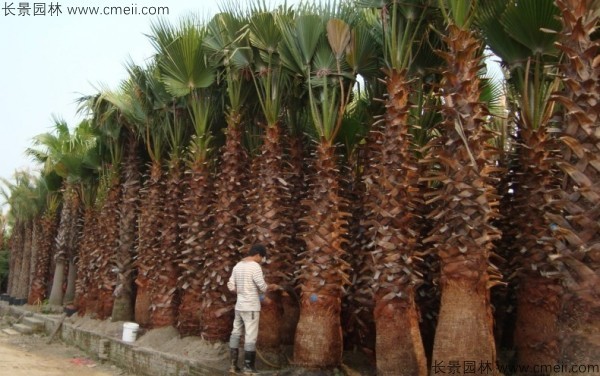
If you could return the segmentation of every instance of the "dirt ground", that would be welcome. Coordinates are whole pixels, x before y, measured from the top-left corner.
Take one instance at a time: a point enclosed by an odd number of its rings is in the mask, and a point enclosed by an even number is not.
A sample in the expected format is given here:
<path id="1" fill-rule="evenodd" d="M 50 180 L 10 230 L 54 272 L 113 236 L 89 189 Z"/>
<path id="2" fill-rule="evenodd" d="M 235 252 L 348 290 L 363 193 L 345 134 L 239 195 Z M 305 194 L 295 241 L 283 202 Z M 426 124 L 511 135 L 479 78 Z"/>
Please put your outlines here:
<path id="1" fill-rule="evenodd" d="M 58 341 L 53 342 L 51 346 L 46 344 L 48 337 L 37 335 L 24 335 L 20 334 L 8 335 L 0 331 L 0 374 L 14 376 L 124 376 L 130 374 L 108 363 L 103 364 L 90 358 L 83 352 L 75 348 L 66 346 Z"/>
<path id="2" fill-rule="evenodd" d="M 3 333 L 2 329 L 9 327 L 17 319 L 8 316 L 0 316 L 0 375 L 23 376 L 82 376 L 135 376 L 107 362 L 103 363 L 74 347 L 67 346 L 55 338 L 51 346 L 47 345 L 48 335 L 24 335 L 20 334 L 10 335 Z M 227 344 L 207 342 L 198 337 L 181 337 L 173 326 L 145 331 L 141 328 L 138 333 L 136 342 L 137 346 L 150 348 L 154 350 L 196 360 L 215 369 L 227 370 L 229 365 L 229 350 Z M 281 369 L 274 368 L 265 363 L 265 357 L 257 359 L 257 367 L 266 375 L 330 375 L 363 376 L 372 375 L 372 369 L 359 354 L 346 354 L 343 369 L 332 372 L 308 372 L 285 367 Z M 120 340 L 123 332 L 123 322 L 101 321 L 75 315 L 64 320 L 75 327 Z M 23 308 L 40 314 L 39 307 L 23 306 Z M 292 356 L 290 348 L 285 355 L 288 360 Z M 269 360 L 276 363 L 274 359 Z"/>

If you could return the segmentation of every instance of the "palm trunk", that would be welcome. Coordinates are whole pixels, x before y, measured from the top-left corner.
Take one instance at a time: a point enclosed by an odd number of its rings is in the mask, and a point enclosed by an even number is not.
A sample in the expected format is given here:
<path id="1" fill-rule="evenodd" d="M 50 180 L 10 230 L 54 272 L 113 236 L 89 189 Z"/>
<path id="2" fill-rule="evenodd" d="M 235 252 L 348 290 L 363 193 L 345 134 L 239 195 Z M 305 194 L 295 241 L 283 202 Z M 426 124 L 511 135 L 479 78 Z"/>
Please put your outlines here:
<path id="1" fill-rule="evenodd" d="M 99 225 L 100 232 L 97 237 L 96 253 L 98 254 L 97 286 L 99 287 L 98 304 L 96 308 L 97 318 L 103 320 L 107 318 L 112 314 L 114 298 L 113 292 L 115 288 L 116 281 L 113 261 L 119 245 L 118 232 L 119 234 L 119 206 L 121 195 L 121 187 L 118 173 L 112 170 L 109 177 L 110 181 L 107 193 L 100 212 Z"/>
<path id="2" fill-rule="evenodd" d="M 97 282 L 95 279 L 97 272 L 96 267 L 97 263 L 95 259 L 95 246 L 97 242 L 98 222 L 99 216 L 95 209 L 90 206 L 85 209 L 84 218 L 84 225 L 80 255 L 78 259 L 75 297 L 74 302 L 79 315 L 83 315 L 88 311 L 95 312 L 98 299 L 96 291 Z"/>
<path id="3" fill-rule="evenodd" d="M 281 145 L 281 125 L 277 123 L 266 127 L 260 152 L 253 161 L 253 173 L 247 200 L 249 207 L 249 220 L 246 229 L 247 236 L 245 240 L 247 249 L 254 243 L 259 242 L 267 246 L 269 254 L 269 263 L 264 267 L 265 279 L 270 282 L 281 286 L 289 286 L 291 279 L 292 271 L 291 266 L 293 261 L 290 242 L 292 223 L 292 217 L 288 206 L 289 196 L 287 185 L 283 179 L 284 173 L 282 160 L 283 154 L 283 149 Z M 283 322 L 283 303 L 281 291 L 269 291 L 261 309 L 261 322 L 257 344 L 263 352 L 268 351 L 277 354 L 281 353 Z"/>
<path id="4" fill-rule="evenodd" d="M 532 368 L 536 365 L 547 364 L 558 364 L 559 356 L 559 342 L 558 321 L 561 305 L 562 288 L 556 279 L 552 279 L 539 276 L 525 276 L 520 279 L 517 300 L 517 308 L 515 338 L 519 366 L 528 366 Z"/>
<path id="5" fill-rule="evenodd" d="M 366 203 L 368 218 L 371 222 L 368 230 L 374 245 L 371 253 L 375 275 L 375 295 L 376 351 L 378 373 L 382 375 L 425 375 L 427 371 L 427 363 L 419 328 L 417 308 L 414 299 L 414 286 L 420 282 L 417 272 L 418 264 L 415 255 L 420 228 L 417 208 L 422 204 L 418 184 L 419 169 L 412 147 L 412 137 L 409 131 L 408 116 L 410 107 L 409 96 L 411 89 L 406 80 L 406 72 L 393 70 L 388 73 L 387 83 L 388 95 L 384 120 L 379 127 L 374 127 L 373 132 L 379 132 L 380 143 L 374 144 L 372 166 L 366 179 L 370 181 Z"/>
<path id="6" fill-rule="evenodd" d="M 151 315 L 152 327 L 156 328 L 175 325 L 177 321 L 177 315 L 179 303 L 179 294 L 177 290 L 177 283 L 180 273 L 177 261 L 180 255 L 180 217 L 180 204 L 182 192 L 182 177 L 181 162 L 173 159 L 170 164 L 167 180 L 163 186 L 165 197 L 162 213 L 163 228 L 161 234 L 160 251 L 153 255 L 152 263 L 157 267 L 153 268 L 152 280 L 157 282 L 152 292 L 152 304 L 154 308 Z"/>
<path id="7" fill-rule="evenodd" d="M 556 268 L 548 263 L 549 256 L 556 254 L 552 231 L 552 222 L 547 218 L 558 213 L 554 201 L 546 199 L 555 195 L 559 186 L 556 178 L 558 174 L 553 164 L 556 159 L 556 140 L 550 137 L 545 124 L 536 130 L 528 129 L 526 125 L 520 125 L 518 140 L 522 143 L 515 146 L 519 159 L 518 169 L 513 186 L 513 205 L 515 225 L 521 233 L 509 239 L 518 252 L 512 255 L 513 262 L 517 265 L 518 284 L 515 329 L 515 341 L 519 365 L 554 364 L 559 363 L 558 332 L 558 318 L 563 290 L 557 277 L 544 277 L 548 275 L 557 274 Z"/>
<path id="8" fill-rule="evenodd" d="M 72 260 L 70 260 L 68 265 L 67 286 L 64 296 L 64 300 L 65 304 L 73 304 L 75 297 L 75 290 L 77 271 L 76 263 Z"/>
<path id="9" fill-rule="evenodd" d="M 291 237 L 289 240 L 291 247 L 289 251 L 296 259 L 305 249 L 305 244 L 300 235 L 304 232 L 301 218 L 305 215 L 301 203 L 307 194 L 307 183 L 305 180 L 306 173 L 305 156 L 306 150 L 302 134 L 293 134 L 284 133 L 283 138 L 284 142 L 288 142 L 289 163 L 284 163 L 290 194 L 287 206 L 295 209 L 290 212 L 291 230 L 290 228 Z M 299 317 L 299 303 L 294 284 L 290 286 L 290 289 L 282 294 L 283 318 L 281 341 L 285 345 L 293 345 L 296 330 Z M 291 268 L 296 271 L 294 262 Z"/>
<path id="10" fill-rule="evenodd" d="M 64 202 L 56 239 L 56 252 L 55 257 L 56 263 L 53 283 L 48 304 L 55 305 L 62 305 L 64 293 L 63 289 L 64 275 L 66 264 L 75 251 L 77 245 L 78 231 L 79 207 L 80 201 L 77 193 L 72 186 L 68 185 L 64 188 L 63 198 Z"/>
<path id="11" fill-rule="evenodd" d="M 436 220 L 429 238 L 424 241 L 433 243 L 441 260 L 441 302 L 438 326 L 436 331 L 432 359 L 432 372 L 439 371 L 440 366 L 448 367 L 452 361 L 462 365 L 475 360 L 479 364 L 472 372 L 482 375 L 495 372 L 496 355 L 489 289 L 494 283 L 493 278 L 501 278 L 488 270 L 489 257 L 494 241 L 499 238 L 500 233 L 491 223 L 497 216 L 497 197 L 495 193 L 493 176 L 498 172 L 494 162 L 496 152 L 487 142 L 493 135 L 485 127 L 488 111 L 480 101 L 479 71 L 481 45 L 471 32 L 451 25 L 445 41 L 448 48 L 448 52 L 440 52 L 446 61 L 442 91 L 443 97 L 441 135 L 430 142 L 429 157 L 424 161 L 437 163 L 440 168 L 431 170 L 429 180 L 441 182 L 442 186 L 432 193 L 431 202 L 438 205 L 428 217 Z"/>
<path id="12" fill-rule="evenodd" d="M 141 210 L 139 224 L 139 231 L 138 258 L 135 263 L 138 270 L 136 281 L 137 291 L 135 305 L 135 321 L 143 327 L 148 327 L 151 323 L 151 302 L 152 282 L 150 279 L 153 266 L 151 263 L 153 253 L 157 248 L 161 225 L 160 219 L 161 217 L 160 212 L 163 200 L 163 193 L 160 184 L 162 174 L 162 165 L 158 162 L 154 162 L 151 166 L 150 175 L 144 186 Z"/>
<path id="13" fill-rule="evenodd" d="M 136 244 L 136 235 L 138 214 L 140 183 L 140 178 L 137 142 L 133 134 L 128 134 L 128 144 L 125 149 L 126 155 L 122 170 L 122 200 L 119 215 L 119 242 L 114 261 L 118 271 L 112 315 L 112 321 L 131 321 L 135 319 L 134 310 L 134 289 L 135 271 L 133 266 Z"/>
<path id="14" fill-rule="evenodd" d="M 304 236 L 307 250 L 299 262 L 302 271 L 299 278 L 302 291 L 300 305 L 300 315 L 295 337 L 294 350 L 294 363 L 304 367 L 317 368 L 332 368 L 340 365 L 342 358 L 342 333 L 340 316 L 341 310 L 342 287 L 349 282 L 346 273 L 350 266 L 343 260 L 345 251 L 342 247 L 347 235 L 346 220 L 346 205 L 340 193 L 341 177 L 337 169 L 337 160 L 334 147 L 323 141 L 318 146 L 316 153 L 316 176 L 313 177 L 311 190 L 304 203 L 309 207 L 304 221 L 310 229 Z"/>
<path id="15" fill-rule="evenodd" d="M 246 215 L 243 194 L 247 183 L 246 178 L 247 155 L 242 143 L 241 117 L 231 114 L 228 118 L 227 139 L 223 149 L 221 162 L 219 168 L 220 172 L 215 184 L 216 199 L 215 208 L 215 221 L 213 229 L 213 238 L 200 262 L 204 267 L 200 275 L 202 283 L 202 295 L 203 299 L 200 317 L 202 337 L 212 341 L 224 341 L 228 339 L 232 329 L 234 302 L 235 298 L 227 289 L 226 284 L 232 270 L 240 256 L 240 249 L 243 237 L 243 219 Z"/>
<path id="16" fill-rule="evenodd" d="M 56 262 L 53 280 L 52 286 L 48 302 L 51 305 L 62 305 L 63 299 L 63 286 L 66 261 L 64 258 L 58 258 Z"/>
<path id="17" fill-rule="evenodd" d="M 201 332 L 199 313 L 202 306 L 202 290 L 201 281 L 198 277 L 204 264 L 200 262 L 202 254 L 206 252 L 206 246 L 211 238 L 213 200 L 211 178 L 208 165 L 202 161 L 196 161 L 192 166 L 191 171 L 186 175 L 188 179 L 186 196 L 181 209 L 185 213 L 187 226 L 183 243 L 186 247 L 183 251 L 180 264 L 183 270 L 180 283 L 182 296 L 178 314 L 178 329 L 181 335 L 192 335 L 199 336 Z"/>
<path id="18" fill-rule="evenodd" d="M 442 296 L 439 323 L 436 331 L 434 349 L 432 361 L 432 369 L 442 365 L 446 370 L 453 360 L 463 365 L 470 361 L 477 360 L 474 374 L 483 375 L 494 374 L 496 354 L 492 328 L 492 316 L 490 307 L 489 294 L 485 279 L 475 280 L 462 279 L 443 271 L 441 291 Z M 486 262 L 482 261 L 485 269 L 487 267 Z"/>
<path id="19" fill-rule="evenodd" d="M 47 294 L 48 275 L 50 270 L 53 242 L 57 226 L 56 215 L 56 211 L 50 211 L 43 216 L 41 226 L 42 228 L 40 236 L 40 242 L 38 252 L 36 259 L 36 266 L 28 301 L 29 304 L 40 304 L 46 298 Z"/>
<path id="20" fill-rule="evenodd" d="M 597 287 L 600 273 L 600 211 L 597 206 L 600 199 L 600 107 L 598 103 L 600 96 L 600 73 L 598 55 L 600 44 L 598 37 L 599 14 L 597 0 L 557 0 L 556 3 L 561 12 L 563 28 L 558 45 L 566 58 L 560 68 L 564 87 L 563 92 L 555 96 L 564 108 L 563 133 L 561 137 L 564 158 L 558 164 L 566 176 L 563 188 L 564 212 L 561 222 L 557 221 L 557 235 L 567 243 L 569 249 L 563 250 L 566 275 L 567 299 L 564 303 L 564 310 L 561 322 L 563 340 L 561 344 L 562 362 L 570 364 L 588 364 L 600 358 L 600 345 L 597 334 L 600 329 L 600 292 Z"/>
<path id="21" fill-rule="evenodd" d="M 29 284 L 31 264 L 31 255 L 33 228 L 32 224 L 32 220 L 28 220 L 25 224 L 24 229 L 24 236 L 23 249 L 21 257 L 21 262 L 18 281 L 18 286 L 17 293 L 16 297 L 20 299 L 25 299 L 28 297 L 29 289 Z"/>

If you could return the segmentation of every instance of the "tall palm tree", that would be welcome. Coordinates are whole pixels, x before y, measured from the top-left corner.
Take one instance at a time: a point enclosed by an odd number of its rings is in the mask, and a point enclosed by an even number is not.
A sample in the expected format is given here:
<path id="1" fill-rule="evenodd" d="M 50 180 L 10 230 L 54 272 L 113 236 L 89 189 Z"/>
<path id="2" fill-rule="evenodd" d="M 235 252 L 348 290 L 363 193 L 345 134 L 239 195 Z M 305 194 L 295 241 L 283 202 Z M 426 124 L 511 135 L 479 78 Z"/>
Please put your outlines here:
<path id="1" fill-rule="evenodd" d="M 246 24 L 245 15 L 232 9 L 230 12 L 217 14 L 207 25 L 209 33 L 204 43 L 208 50 L 212 63 L 219 67 L 218 80 L 226 86 L 226 106 L 225 117 L 227 125 L 225 132 L 225 145 L 221 148 L 214 188 L 215 194 L 213 234 L 212 238 L 201 261 L 204 267 L 199 276 L 202 286 L 203 303 L 200 315 L 202 336 L 211 341 L 228 339 L 231 329 L 234 304 L 234 300 L 227 289 L 226 284 L 234 265 L 238 260 L 243 237 L 242 233 L 246 214 L 246 207 L 243 196 L 247 183 L 247 172 L 248 156 L 243 144 L 244 106 L 250 83 L 248 75 L 250 60 L 247 38 L 239 34 Z"/>
<path id="2" fill-rule="evenodd" d="M 269 260 L 265 268 L 265 277 L 269 282 L 282 286 L 290 286 L 293 269 L 293 252 L 291 246 L 292 219 L 287 178 L 285 172 L 282 126 L 283 105 L 286 101 L 290 80 L 289 73 L 283 67 L 277 52 L 278 45 L 281 40 L 281 33 L 276 23 L 273 13 L 258 7 L 250 17 L 248 28 L 250 44 L 254 51 L 252 77 L 261 109 L 261 117 L 265 123 L 261 130 L 262 134 L 260 149 L 252 161 L 250 189 L 247 195 L 249 208 L 245 243 L 247 247 L 258 242 L 267 246 L 269 251 Z M 283 312 L 282 290 L 268 291 L 261 307 L 261 320 L 264 324 L 259 327 L 258 346 L 264 351 L 274 351 L 279 355 L 283 332 Z"/>
<path id="3" fill-rule="evenodd" d="M 432 162 L 436 165 L 423 180 L 437 181 L 441 185 L 429 196 L 429 202 L 437 204 L 435 208 L 427 217 L 434 221 L 430 235 L 425 241 L 433 246 L 441 262 L 440 286 L 441 290 L 441 304 L 432 357 L 432 367 L 448 366 L 450 362 L 456 361 L 460 363 L 478 360 L 474 371 L 483 374 L 495 368 L 496 355 L 489 289 L 500 276 L 493 275 L 489 266 L 489 256 L 494 242 L 501 234 L 491 223 L 498 215 L 497 200 L 494 177 L 498 169 L 494 163 L 496 152 L 488 142 L 493 136 L 486 126 L 489 112 L 480 99 L 481 92 L 479 75 L 482 56 L 482 44 L 477 35 L 470 27 L 475 10 L 475 2 L 465 1 L 440 1 L 440 8 L 448 24 L 444 38 L 445 50 L 439 52 L 445 63 L 440 91 L 442 101 L 441 112 L 443 120 L 439 128 L 439 135 L 430 141 L 424 162 Z"/>
<path id="4" fill-rule="evenodd" d="M 140 146 L 140 138 L 137 134 L 138 127 L 147 121 L 147 115 L 143 99 L 139 97 L 139 91 L 134 80 L 140 69 L 129 63 L 127 68 L 131 77 L 124 81 L 116 92 L 107 90 L 101 92 L 92 105 L 94 115 L 100 127 L 108 126 L 110 131 L 116 124 L 119 130 L 117 140 L 122 149 L 121 184 L 122 197 L 119 212 L 119 244 L 112 261 L 117 270 L 117 278 L 114 293 L 115 298 L 111 316 L 114 321 L 134 321 L 135 302 L 134 285 L 135 276 L 134 259 L 137 247 L 137 225 L 139 212 L 141 179 Z"/>
<path id="5" fill-rule="evenodd" d="M 507 255 L 516 266 L 518 278 L 515 342 L 519 364 L 554 364 L 558 362 L 558 316 L 560 308 L 561 285 L 554 266 L 549 263 L 549 256 L 556 253 L 548 212 L 557 214 L 557 208 L 548 200 L 558 188 L 557 172 L 554 164 L 558 147 L 556 140 L 549 131 L 555 107 L 550 95 L 558 88 L 556 64 L 558 54 L 554 44 L 557 35 L 542 30 L 559 30 L 558 11 L 552 0 L 545 1 L 503 2 L 487 2 L 482 8 L 478 22 L 484 33 L 488 45 L 502 60 L 510 74 L 507 81 L 511 95 L 517 105 L 514 115 L 517 134 L 512 158 L 509 162 L 513 179 L 501 194 L 507 198 L 511 206 L 508 212 L 503 214 L 513 227 L 527 230 L 517 236 L 510 232 L 505 235 L 514 253 Z"/>
<path id="6" fill-rule="evenodd" d="M 566 248 L 560 250 L 564 269 L 567 273 L 566 284 L 569 295 L 565 304 L 561 326 L 566 335 L 561 343 L 561 361 L 576 364 L 583 364 L 599 357 L 600 346 L 593 335 L 588 334 L 597 331 L 600 320 L 598 307 L 600 259 L 600 235 L 598 205 L 600 198 L 600 133 L 599 128 L 600 110 L 598 103 L 600 96 L 600 66 L 597 61 L 600 42 L 598 36 L 599 14 L 597 1 L 585 1 L 557 0 L 556 3 L 561 13 L 562 29 L 559 34 L 558 47 L 567 57 L 559 67 L 564 89 L 554 97 L 564 108 L 560 138 L 562 146 L 563 157 L 557 164 L 566 176 L 562 189 L 562 197 L 564 201 L 564 213 L 562 217 L 554 216 L 557 235 L 564 240 Z"/>
<path id="7" fill-rule="evenodd" d="M 55 134 L 49 133 L 40 134 L 34 138 L 34 147 L 27 149 L 27 153 L 44 165 L 44 170 L 48 172 L 53 171 L 63 178 L 63 205 L 58 232 L 56 238 L 55 271 L 49 303 L 53 305 L 61 305 L 63 301 L 63 286 L 65 269 L 68 263 L 72 264 L 72 257 L 76 251 L 79 238 L 80 197 L 77 184 L 81 181 L 83 166 L 83 159 L 88 150 L 95 145 L 95 137 L 90 131 L 89 124 L 83 121 L 72 134 L 64 120 L 55 119 Z"/>
<path id="8" fill-rule="evenodd" d="M 205 250 L 206 243 L 210 238 L 210 213 L 212 198 L 210 168 L 210 149 L 213 137 L 210 129 L 214 111 L 214 98 L 215 68 L 209 64 L 203 42 L 208 31 L 191 18 L 181 22 L 176 29 L 164 24 L 157 24 L 154 29 L 155 43 L 159 54 L 162 77 L 168 92 L 176 98 L 181 98 L 185 117 L 191 124 L 192 135 L 187 154 L 184 190 L 180 193 L 183 199 L 179 209 L 185 218 L 185 223 L 181 230 L 181 251 L 171 260 L 178 263 L 177 267 L 181 269 L 181 275 L 177 283 L 181 290 L 180 298 L 181 302 L 178 313 L 178 328 L 183 335 L 200 335 L 199 313 L 201 306 L 200 284 L 197 276 L 203 266 L 199 262 Z"/>
<path id="9" fill-rule="evenodd" d="M 345 109 L 350 102 L 352 86 L 356 78 L 345 61 L 345 52 L 351 41 L 351 28 L 342 18 L 349 19 L 348 7 L 338 13 L 333 7 L 317 9 L 306 7 L 293 18 L 280 14 L 276 19 L 282 32 L 282 41 L 278 50 L 284 66 L 296 76 L 302 78 L 307 92 L 316 145 L 314 153 L 314 176 L 310 176 L 309 191 L 303 203 L 307 208 L 303 221 L 306 225 L 306 233 L 302 234 L 307 250 L 300 256 L 298 280 L 301 289 L 300 315 L 295 337 L 294 352 L 294 362 L 300 366 L 315 367 L 334 367 L 340 365 L 342 353 L 342 334 L 340 321 L 341 303 L 344 286 L 350 283 L 348 276 L 349 265 L 344 259 L 345 251 L 343 246 L 347 241 L 347 220 L 348 214 L 345 199 L 341 192 L 342 187 L 335 142 L 341 126 Z"/>
<path id="10" fill-rule="evenodd" d="M 44 174 L 42 173 L 40 177 L 40 189 L 42 192 L 39 197 L 43 200 L 43 214 L 41 215 L 40 224 L 41 228 L 39 236 L 37 255 L 35 259 L 35 267 L 32 278 L 31 287 L 27 303 L 33 305 L 42 303 L 47 297 L 47 286 L 50 273 L 51 259 L 54 248 L 54 240 L 58 223 L 57 221 L 60 207 L 60 196 L 58 192 L 61 182 L 57 174 Z"/>
<path id="11" fill-rule="evenodd" d="M 11 275 L 12 280 L 10 293 L 13 298 L 19 299 L 20 303 L 24 304 L 27 300 L 29 293 L 30 286 L 32 258 L 32 240 L 34 228 L 34 218 L 39 215 L 40 208 L 38 205 L 39 200 L 37 196 L 39 192 L 38 187 L 40 183 L 38 178 L 30 173 L 25 171 L 16 171 L 14 177 L 14 183 L 2 178 L 2 181 L 7 188 L 0 191 L 2 195 L 10 206 L 10 215 L 14 217 L 15 223 L 15 240 L 12 244 L 11 255 Z"/>
<path id="12" fill-rule="evenodd" d="M 162 233 L 164 248 L 172 251 L 166 258 L 171 261 L 167 268 L 169 279 L 162 286 L 164 300 L 169 290 L 174 292 L 177 285 L 180 272 L 179 267 L 183 249 L 177 251 L 178 243 L 188 235 L 178 229 L 180 211 L 184 212 L 185 205 L 180 206 L 180 197 L 184 190 L 180 182 L 183 178 L 183 143 L 190 144 L 188 137 L 189 133 L 194 134 L 194 154 L 198 168 L 199 176 L 205 177 L 207 171 L 205 165 L 210 134 L 207 132 L 209 108 L 203 108 L 211 102 L 202 99 L 200 90 L 207 88 L 213 84 L 215 77 L 214 69 L 209 67 L 203 44 L 206 31 L 192 19 L 186 19 L 176 29 L 163 23 L 154 26 L 154 43 L 158 52 L 157 58 L 166 90 L 174 97 L 178 107 L 174 111 L 173 125 L 169 134 L 170 146 L 170 180 L 166 191 L 170 198 L 165 223 L 171 223 L 170 227 L 165 227 Z M 160 305 L 175 308 L 172 295 L 169 302 L 159 302 Z M 191 215 L 190 223 L 197 222 L 197 214 L 189 210 L 186 212 Z M 208 194 L 208 188 L 203 192 L 189 192 L 193 195 Z M 172 324 L 177 320 L 176 311 L 172 310 Z M 195 188 L 204 188 L 201 184 Z"/>
<path id="13" fill-rule="evenodd" d="M 420 67 L 415 62 L 418 50 L 426 39 L 427 5 L 420 1 L 400 3 L 393 1 L 384 3 L 380 11 L 380 25 L 378 29 L 383 33 L 384 67 L 386 89 L 385 114 L 381 120 L 372 127 L 370 139 L 379 141 L 371 143 L 369 167 L 364 178 L 366 182 L 365 222 L 369 240 L 373 242 L 371 252 L 374 283 L 374 316 L 376 327 L 376 353 L 378 374 L 401 374 L 427 375 L 427 364 L 419 327 L 419 317 L 415 300 L 416 287 L 420 282 L 421 276 L 418 269 L 418 244 L 420 240 L 419 208 L 422 204 L 422 191 L 419 186 L 419 169 L 413 136 L 414 132 L 409 121 L 413 98 L 420 82 L 416 80 Z"/>
<path id="14" fill-rule="evenodd" d="M 160 234 L 163 225 L 162 207 L 165 195 L 163 186 L 165 177 L 163 167 L 165 148 L 165 124 L 168 120 L 170 96 L 166 93 L 165 88 L 161 81 L 157 65 L 153 63 L 147 68 L 132 67 L 130 71 L 133 84 L 132 91 L 135 115 L 140 121 L 135 123 L 137 136 L 143 140 L 150 161 L 141 193 L 140 214 L 138 225 L 139 236 L 136 266 L 138 271 L 135 282 L 137 286 L 135 305 L 135 321 L 144 326 L 151 326 L 152 292 L 159 282 L 156 280 L 160 264 L 153 264 L 154 255 L 161 252 L 161 238 Z"/>

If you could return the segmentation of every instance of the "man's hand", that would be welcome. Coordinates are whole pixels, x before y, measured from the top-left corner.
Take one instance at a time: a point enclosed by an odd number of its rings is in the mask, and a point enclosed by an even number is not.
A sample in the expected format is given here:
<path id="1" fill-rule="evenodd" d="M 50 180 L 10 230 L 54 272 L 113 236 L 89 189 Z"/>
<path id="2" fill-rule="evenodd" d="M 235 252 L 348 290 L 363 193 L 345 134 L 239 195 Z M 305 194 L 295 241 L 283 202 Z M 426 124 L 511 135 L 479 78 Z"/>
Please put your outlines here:
<path id="1" fill-rule="evenodd" d="M 269 291 L 273 291 L 282 290 L 282 288 L 277 284 L 270 284 L 267 286 L 267 290 Z"/>

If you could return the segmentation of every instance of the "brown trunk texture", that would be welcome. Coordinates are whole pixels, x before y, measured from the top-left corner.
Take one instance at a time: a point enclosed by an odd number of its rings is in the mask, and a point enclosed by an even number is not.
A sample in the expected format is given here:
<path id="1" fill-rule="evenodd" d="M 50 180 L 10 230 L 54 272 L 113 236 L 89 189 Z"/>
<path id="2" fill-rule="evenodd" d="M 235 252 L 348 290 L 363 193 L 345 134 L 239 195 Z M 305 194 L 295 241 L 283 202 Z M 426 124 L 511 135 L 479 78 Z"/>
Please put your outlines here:
<path id="1" fill-rule="evenodd" d="M 143 277 L 139 276 L 136 281 L 137 286 L 137 291 L 135 305 L 135 322 L 144 327 L 149 327 L 151 320 L 151 313 L 150 309 L 151 301 L 151 295 L 148 286 L 148 279 Z"/>
<path id="2" fill-rule="evenodd" d="M 438 325 L 436 331 L 433 353 L 431 363 L 431 371 L 433 375 L 442 371 L 448 372 L 454 366 L 459 365 L 461 373 L 467 373 L 467 364 L 472 366 L 468 371 L 475 375 L 495 375 L 495 344 L 492 329 L 492 316 L 489 301 L 488 290 L 483 286 L 474 287 L 472 283 L 466 283 L 462 281 L 451 280 L 442 285 L 442 294 Z"/>
<path id="3" fill-rule="evenodd" d="M 395 376 L 404 375 L 408 376 L 427 375 L 427 363 L 420 331 L 418 313 L 412 292 L 406 300 L 395 298 L 391 300 L 385 300 L 378 298 L 374 309 L 376 328 L 376 334 L 377 374 Z"/>
<path id="4" fill-rule="evenodd" d="M 296 331 L 294 351 L 294 364 L 298 366 L 313 368 L 324 368 L 337 366 L 341 363 L 342 351 L 342 336 L 340 318 L 340 312 L 341 304 L 338 297 L 324 295 L 312 295 L 301 298 L 301 313 Z"/>
<path id="5" fill-rule="evenodd" d="M 217 292 L 206 299 L 203 303 L 204 305 L 200 314 L 200 323 L 202 330 L 201 336 L 202 338 L 211 342 L 223 342 L 228 341 L 233 327 L 234 311 L 232 304 L 220 300 L 219 293 Z M 212 301 L 209 307 L 207 302 Z"/>
<path id="6" fill-rule="evenodd" d="M 200 336 L 201 333 L 199 321 L 201 306 L 200 296 L 197 294 L 195 289 L 190 286 L 184 291 L 179 308 L 178 319 L 178 325 L 177 325 L 179 332 L 182 336 Z"/>
<path id="7" fill-rule="evenodd" d="M 279 352 L 281 344 L 281 336 L 283 325 L 283 316 L 282 295 L 280 291 L 275 291 L 265 293 L 265 298 L 261 305 L 260 322 L 259 332 L 257 344 L 260 348 L 262 350 L 269 352 Z"/>
<path id="8" fill-rule="evenodd" d="M 300 310 L 298 303 L 297 298 L 294 297 L 287 293 L 282 293 L 282 303 L 283 311 L 282 324 L 281 333 L 282 331 L 281 340 L 281 345 L 293 345 L 296 329 L 298 323 Z"/>
<path id="9" fill-rule="evenodd" d="M 520 287 L 518 292 L 515 331 L 515 344 L 517 348 L 518 365 L 527 365 L 531 367 L 542 364 L 558 364 L 559 354 L 558 319 L 561 302 L 561 288 L 557 280 L 553 280 L 539 276 L 530 276 L 521 278 Z"/>

